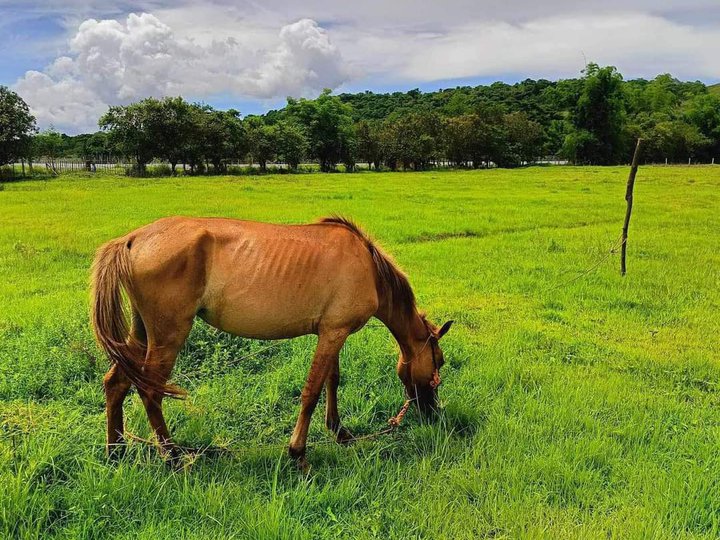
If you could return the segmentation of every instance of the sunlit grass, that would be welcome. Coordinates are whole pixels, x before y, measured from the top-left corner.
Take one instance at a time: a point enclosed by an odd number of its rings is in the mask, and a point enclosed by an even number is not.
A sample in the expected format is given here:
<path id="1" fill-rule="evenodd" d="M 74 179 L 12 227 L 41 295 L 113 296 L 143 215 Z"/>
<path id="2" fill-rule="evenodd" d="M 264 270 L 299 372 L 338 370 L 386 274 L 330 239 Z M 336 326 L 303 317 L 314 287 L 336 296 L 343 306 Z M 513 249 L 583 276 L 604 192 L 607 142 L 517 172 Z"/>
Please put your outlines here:
<path id="1" fill-rule="evenodd" d="M 583 279 L 572 279 L 604 255 L 620 234 L 627 168 L 549 167 L 490 171 L 152 179 L 83 176 L 6 184 L 0 198 L 0 538 L 289 538 L 668 537 L 716 537 L 720 532 L 720 391 L 720 167 L 644 167 L 639 172 L 629 246 L 628 275 L 621 279 L 616 255 Z M 323 425 L 320 406 L 310 430 L 312 473 L 302 477 L 285 458 L 285 451 L 315 340 L 312 336 L 284 342 L 245 361 L 238 361 L 264 344 L 226 336 L 198 323 L 178 363 L 174 379 L 191 392 L 188 401 L 167 403 L 167 419 L 181 444 L 223 446 L 227 453 L 199 458 L 185 472 L 171 473 L 153 450 L 135 442 L 120 465 L 108 465 L 103 455 L 104 423 L 101 378 L 108 366 L 93 344 L 88 322 L 88 269 L 94 249 L 102 242 L 167 214 L 223 216 L 291 223 L 309 221 L 332 212 L 352 216 L 387 248 L 408 272 L 422 307 L 434 321 L 457 320 L 443 344 L 447 359 L 441 391 L 444 410 L 437 423 L 425 424 L 412 412 L 401 429 L 388 437 L 343 448 L 333 444 Z M 344 422 L 356 435 L 378 431 L 402 403 L 402 387 L 394 373 L 395 347 L 387 331 L 374 325 L 351 337 L 341 356 L 340 412 Z M 127 427 L 139 437 L 151 436 L 142 406 L 134 394 L 126 403 Z"/>

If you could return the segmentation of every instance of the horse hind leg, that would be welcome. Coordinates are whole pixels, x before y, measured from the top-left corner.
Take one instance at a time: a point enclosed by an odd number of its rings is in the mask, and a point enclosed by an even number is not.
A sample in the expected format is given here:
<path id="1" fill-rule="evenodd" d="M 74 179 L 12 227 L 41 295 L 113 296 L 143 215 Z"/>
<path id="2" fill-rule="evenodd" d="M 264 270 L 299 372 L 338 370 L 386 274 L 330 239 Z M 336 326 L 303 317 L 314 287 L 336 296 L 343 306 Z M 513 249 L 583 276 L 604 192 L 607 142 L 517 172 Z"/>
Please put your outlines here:
<path id="1" fill-rule="evenodd" d="M 117 365 L 113 365 L 104 377 L 103 382 L 106 400 L 107 444 L 107 452 L 109 457 L 114 460 L 120 458 L 124 451 L 125 447 L 123 416 L 123 403 L 129 391 L 131 384 L 128 378 L 119 370 Z"/>
<path id="2" fill-rule="evenodd" d="M 163 384 L 168 381 L 178 355 L 190 331 L 192 324 L 192 317 L 186 319 L 173 321 L 165 319 L 161 329 L 148 326 L 148 346 L 144 369 L 147 374 L 154 380 Z M 148 389 L 137 389 L 144 406 L 149 422 L 154 432 L 163 454 L 167 456 L 173 465 L 177 464 L 180 454 L 179 450 L 173 442 L 162 411 L 162 403 L 164 396 L 161 392 Z"/>
<path id="3" fill-rule="evenodd" d="M 108 456 L 112 459 L 118 459 L 125 450 L 123 410 L 123 404 L 131 386 L 131 382 L 116 365 L 112 365 L 104 377 L 103 381 L 106 403 L 107 436 L 106 440 Z M 144 325 L 137 310 L 133 309 L 132 315 L 131 336 L 138 343 L 144 346 L 146 342 L 146 335 Z"/>

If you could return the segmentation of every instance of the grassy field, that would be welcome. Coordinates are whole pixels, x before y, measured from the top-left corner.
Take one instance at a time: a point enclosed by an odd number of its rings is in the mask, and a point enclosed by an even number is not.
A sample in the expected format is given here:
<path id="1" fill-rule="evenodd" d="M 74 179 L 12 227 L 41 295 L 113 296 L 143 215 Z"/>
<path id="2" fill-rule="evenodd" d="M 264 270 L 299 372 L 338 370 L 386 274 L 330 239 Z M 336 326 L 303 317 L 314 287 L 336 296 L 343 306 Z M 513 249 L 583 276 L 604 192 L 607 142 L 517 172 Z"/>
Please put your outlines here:
<path id="1" fill-rule="evenodd" d="M 627 168 L 552 167 L 489 171 L 153 179 L 71 177 L 0 185 L 0 328 L 0 538 L 519 538 L 716 538 L 720 530 L 720 167 L 644 167 L 639 172 L 629 246 L 628 275 L 621 279 L 617 254 L 587 276 L 573 279 L 605 254 L 621 232 Z M 95 348 L 88 322 L 88 270 L 94 249 L 104 241 L 160 217 L 174 214 L 239 217 L 280 222 L 305 222 L 330 213 L 354 217 L 391 252 L 409 274 L 420 303 L 433 321 L 457 320 L 443 344 L 447 361 L 441 393 L 444 409 L 438 422 L 424 425 L 413 411 L 394 435 L 341 448 L 331 442 L 318 413 L 310 429 L 310 474 L 302 477 L 285 456 L 315 338 L 299 338 L 262 352 L 263 343 L 232 338 L 197 323 L 176 368 L 174 380 L 190 391 L 189 400 L 167 402 L 167 417 L 179 443 L 227 446 L 232 454 L 200 457 L 184 471 L 170 472 L 152 448 L 133 442 L 126 460 L 111 466 L 104 457 L 104 404 L 100 380 L 108 364 Z M 355 435 L 379 430 L 404 400 L 394 369 L 396 348 L 386 329 L 373 325 L 351 337 L 341 356 L 340 414 Z M 140 437 L 151 436 L 140 399 L 133 393 L 125 404 L 129 430 Z"/>

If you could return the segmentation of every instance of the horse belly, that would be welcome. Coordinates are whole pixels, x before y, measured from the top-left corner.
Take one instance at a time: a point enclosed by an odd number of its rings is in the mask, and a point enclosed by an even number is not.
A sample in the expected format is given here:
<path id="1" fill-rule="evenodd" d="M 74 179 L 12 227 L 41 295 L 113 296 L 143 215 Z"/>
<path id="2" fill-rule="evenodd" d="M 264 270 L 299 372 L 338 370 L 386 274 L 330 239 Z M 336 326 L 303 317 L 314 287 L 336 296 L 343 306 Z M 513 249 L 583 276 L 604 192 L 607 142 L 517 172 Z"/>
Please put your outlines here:
<path id="1" fill-rule="evenodd" d="M 315 333 L 325 308 L 333 296 L 331 283 L 318 283 L 314 272 L 298 276 L 290 276 L 275 272 L 270 267 L 259 272 L 260 265 L 240 266 L 220 272 L 214 272 L 209 281 L 206 296 L 200 316 L 210 324 L 224 331 L 243 337 L 258 339 L 280 339 Z"/>
<path id="2" fill-rule="evenodd" d="M 316 242 L 279 238 L 246 238 L 215 252 L 200 316 L 217 328 L 244 337 L 262 339 L 281 339 L 316 333 L 322 323 L 338 326 L 353 326 L 356 321 L 369 318 L 367 306 L 371 306 L 376 294 L 373 274 L 342 250 Z"/>
<path id="3" fill-rule="evenodd" d="M 321 317 L 321 310 L 308 303 L 306 299 L 280 299 L 254 294 L 244 294 L 240 295 L 226 294 L 223 299 L 216 302 L 210 302 L 199 314 L 205 321 L 221 330 L 243 337 L 257 339 L 277 339 L 290 338 L 317 332 L 318 323 Z"/>

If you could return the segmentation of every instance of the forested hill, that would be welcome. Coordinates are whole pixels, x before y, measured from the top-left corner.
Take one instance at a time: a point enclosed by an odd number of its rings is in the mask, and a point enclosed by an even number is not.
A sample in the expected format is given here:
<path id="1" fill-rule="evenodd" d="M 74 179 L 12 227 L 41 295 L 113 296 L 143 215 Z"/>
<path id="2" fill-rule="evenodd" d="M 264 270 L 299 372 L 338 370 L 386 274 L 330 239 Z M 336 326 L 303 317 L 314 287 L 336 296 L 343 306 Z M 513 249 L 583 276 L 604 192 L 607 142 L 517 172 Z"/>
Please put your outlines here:
<path id="1" fill-rule="evenodd" d="M 334 170 L 339 162 L 352 171 L 357 162 L 370 163 L 376 168 L 423 169 L 440 160 L 459 166 L 517 166 L 557 155 L 577 164 L 612 164 L 628 162 L 637 138 L 644 138 L 643 159 L 648 162 L 707 163 L 720 158 L 720 85 L 708 86 L 701 82 L 683 82 L 666 73 L 651 80 L 638 79 L 626 80 L 614 67 L 589 64 L 579 78 L 552 81 L 543 79 L 423 92 L 419 90 L 381 94 L 370 92 L 333 95 L 328 89 L 315 99 L 288 99 L 287 106 L 262 115 L 242 117 L 237 110 L 219 111 L 205 104 L 189 103 L 180 97 L 159 99 L 150 98 L 125 106 L 114 106 L 100 119 L 101 133 L 70 137 L 51 131 L 34 136 L 34 120 L 28 117 L 25 133 L 15 139 L 27 142 L 11 152 L 0 153 L 0 164 L 31 156 L 131 156 L 141 169 L 153 159 L 167 161 L 173 171 L 177 162 L 190 166 L 191 171 L 210 168 L 222 172 L 229 161 L 244 159 L 264 166 L 275 161 L 296 165 L 307 160 L 317 161 L 322 170 Z M 6 89 L 8 103 L 22 103 L 21 99 Z M 17 111 L 28 113 L 26 104 Z"/>
<path id="2" fill-rule="evenodd" d="M 507 112 L 525 112 L 532 119 L 541 123 L 546 122 L 567 110 L 571 104 L 571 96 L 576 96 L 581 90 L 582 80 L 576 79 L 554 82 L 542 79 L 537 81 L 529 79 L 513 85 L 499 82 L 487 86 L 465 86 L 431 92 L 422 92 L 418 89 L 402 92 L 379 94 L 368 91 L 354 94 L 339 94 L 340 99 L 352 107 L 354 120 L 381 120 L 400 114 L 421 111 L 433 111 L 449 117 L 473 113 L 479 106 L 496 105 L 502 107 Z"/>
<path id="3" fill-rule="evenodd" d="M 422 92 L 418 90 L 380 94 L 369 92 L 339 95 L 340 99 L 352 107 L 355 120 L 380 120 L 399 114 L 420 111 L 432 111 L 450 117 L 473 113 L 479 109 L 494 106 L 500 107 L 505 113 L 524 112 L 531 119 L 547 127 L 552 121 L 565 118 L 572 113 L 584 88 L 585 80 L 581 78 L 556 81 L 527 79 L 514 84 L 499 82 L 484 86 L 465 86 L 431 92 Z M 640 112 L 669 113 L 673 107 L 695 96 L 713 92 L 720 92 L 720 84 L 708 87 L 701 82 L 681 82 L 667 73 L 652 80 L 636 79 L 622 82 L 626 111 L 630 117 Z"/>
<path id="4" fill-rule="evenodd" d="M 499 138 L 504 146 L 516 146 L 521 152 L 513 152 L 515 161 L 531 155 L 558 155 L 575 162 L 614 163 L 626 161 L 637 137 L 646 139 L 644 156 L 649 161 L 687 162 L 688 158 L 708 162 L 720 152 L 720 85 L 707 86 L 699 81 L 684 82 L 664 73 L 651 80 L 641 79 L 626 80 L 612 67 L 601 68 L 590 63 L 581 77 L 556 81 L 528 79 L 514 84 L 498 82 L 488 85 L 459 87 L 431 92 L 416 89 L 406 92 L 380 93 L 368 92 L 339 94 L 340 101 L 346 104 L 354 122 L 367 132 L 377 131 L 380 139 L 388 126 L 408 124 L 406 131 L 415 133 L 418 139 L 423 135 L 432 135 L 432 124 L 439 122 L 445 126 L 445 156 L 453 159 L 453 140 L 483 140 L 486 146 L 497 146 L 492 138 Z M 287 108 L 265 115 L 267 121 L 273 122 L 286 116 Z"/>

